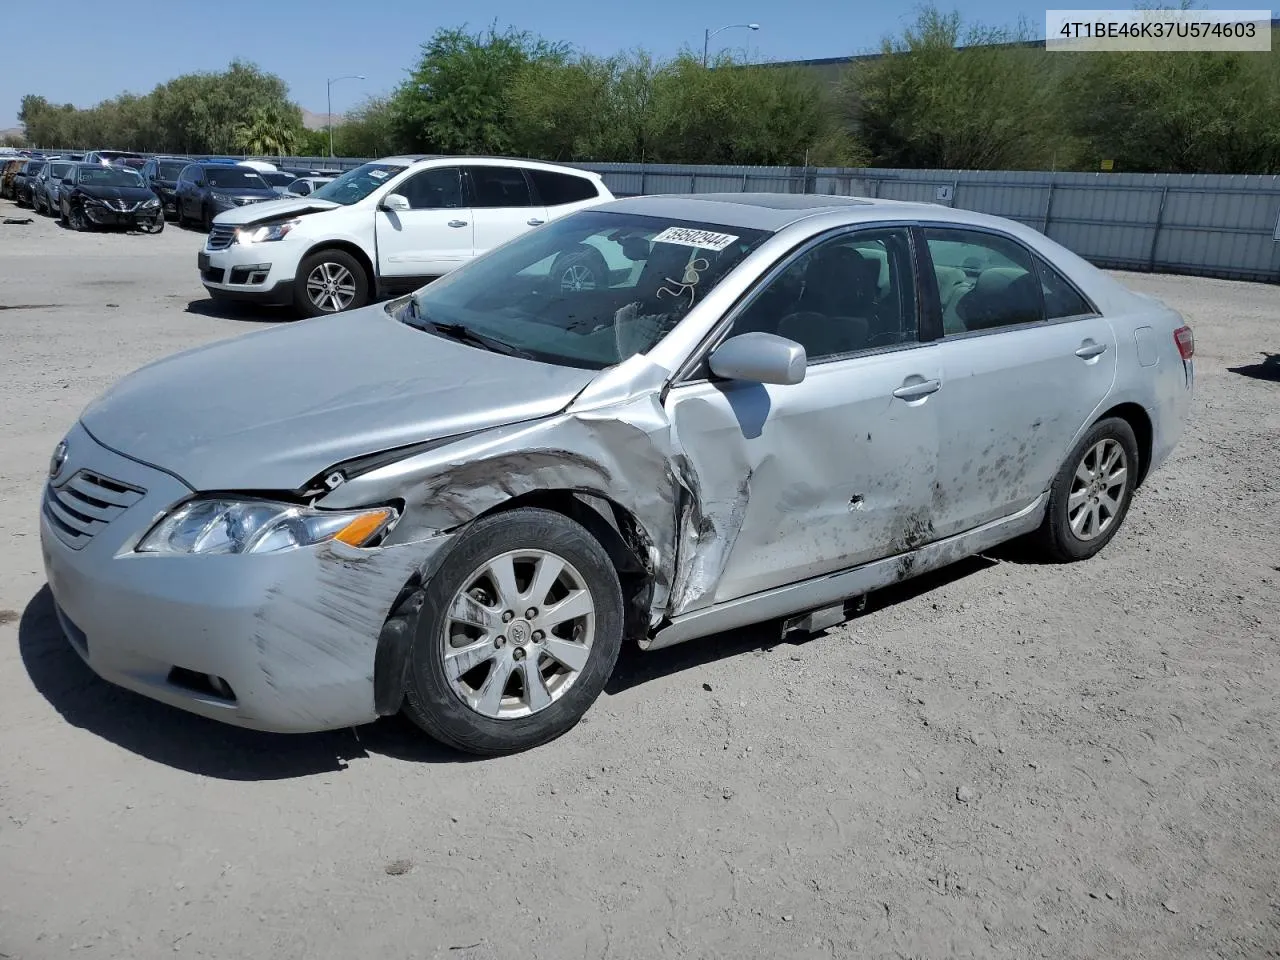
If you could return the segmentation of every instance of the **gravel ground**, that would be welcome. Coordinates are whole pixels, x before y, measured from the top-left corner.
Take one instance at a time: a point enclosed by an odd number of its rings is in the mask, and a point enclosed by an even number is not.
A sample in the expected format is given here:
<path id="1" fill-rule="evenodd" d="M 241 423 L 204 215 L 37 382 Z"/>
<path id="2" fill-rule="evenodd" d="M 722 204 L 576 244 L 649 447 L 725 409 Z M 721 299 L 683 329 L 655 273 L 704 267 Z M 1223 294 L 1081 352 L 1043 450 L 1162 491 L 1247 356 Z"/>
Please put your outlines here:
<path id="1" fill-rule="evenodd" d="M 1260 376 L 1264 355 L 1280 353 L 1280 289 L 1227 281 L 1134 275 L 1123 279 L 1183 310 L 1197 331 L 1198 392 L 1189 432 L 1172 460 L 1139 494 L 1124 531 L 1097 559 L 1065 568 L 1028 564 L 1009 548 L 874 598 L 865 616 L 804 643 L 779 642 L 763 628 L 647 655 L 630 653 L 587 720 L 562 740 L 522 756 L 474 762 L 432 747 L 398 719 L 335 734 L 288 738 L 241 733 L 108 687 L 82 665 L 53 624 L 39 559 L 37 505 L 49 451 L 86 402 L 125 372 L 171 352 L 276 321 L 270 314 L 219 315 L 204 299 L 193 262 L 202 237 L 170 227 L 161 235 L 75 235 L 40 217 L 30 226 L 0 226 L 0 528 L 9 547 L 0 563 L 0 957 L 21 958 L 206 956 L 303 958 L 716 957 L 1280 957 L 1280 668 L 1276 655 L 1280 570 L 1280 383 Z"/>

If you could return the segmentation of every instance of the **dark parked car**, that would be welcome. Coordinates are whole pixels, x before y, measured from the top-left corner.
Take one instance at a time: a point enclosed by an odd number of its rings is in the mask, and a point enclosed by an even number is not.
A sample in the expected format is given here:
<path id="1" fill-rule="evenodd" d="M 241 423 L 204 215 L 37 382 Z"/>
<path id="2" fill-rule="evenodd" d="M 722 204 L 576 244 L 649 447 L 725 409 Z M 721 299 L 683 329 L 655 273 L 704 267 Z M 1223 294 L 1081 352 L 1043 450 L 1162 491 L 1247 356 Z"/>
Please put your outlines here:
<path id="1" fill-rule="evenodd" d="M 178 178 L 182 171 L 191 161 L 187 158 L 167 157 L 162 156 L 148 159 L 140 172 L 144 180 L 161 200 L 166 216 L 176 217 L 176 203 L 175 194 Z"/>
<path id="2" fill-rule="evenodd" d="M 23 206 L 31 203 L 32 189 L 35 179 L 48 162 L 34 159 L 26 161 L 15 177 L 13 183 L 13 196 L 19 206 Z"/>
<path id="3" fill-rule="evenodd" d="M 127 168 L 91 163 L 75 164 L 60 185 L 60 211 L 62 222 L 78 232 L 96 226 L 115 226 L 134 227 L 150 233 L 158 233 L 163 230 L 165 222 L 161 201 L 144 182 L 139 174 Z"/>
<path id="4" fill-rule="evenodd" d="M 181 227 L 192 221 L 200 224 L 206 230 L 210 229 L 214 217 L 223 211 L 253 203 L 275 199 L 279 196 L 257 171 L 244 166 L 203 162 L 188 164 L 180 173 L 175 192 L 177 222 Z"/>
<path id="5" fill-rule="evenodd" d="M 140 154 L 128 151 L 108 150 L 99 150 L 86 153 L 83 158 L 83 162 L 108 165 L 122 159 L 129 159 L 146 160 Z"/>
<path id="6" fill-rule="evenodd" d="M 7 160 L 0 168 L 0 198 L 15 199 L 15 182 L 16 178 L 28 161 L 24 156 Z"/>
<path id="7" fill-rule="evenodd" d="M 32 205 L 35 210 L 53 216 L 58 209 L 61 181 L 67 176 L 74 164 L 68 160 L 54 160 L 47 163 L 36 177 L 32 190 Z"/>

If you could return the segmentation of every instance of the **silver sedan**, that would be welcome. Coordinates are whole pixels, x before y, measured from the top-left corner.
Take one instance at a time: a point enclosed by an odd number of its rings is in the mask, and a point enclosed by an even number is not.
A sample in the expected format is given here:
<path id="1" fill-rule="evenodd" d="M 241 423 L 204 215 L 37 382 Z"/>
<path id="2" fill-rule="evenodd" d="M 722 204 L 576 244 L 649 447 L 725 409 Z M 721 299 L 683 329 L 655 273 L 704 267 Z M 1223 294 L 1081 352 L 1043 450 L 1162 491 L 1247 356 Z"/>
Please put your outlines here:
<path id="1" fill-rule="evenodd" d="M 561 219 L 528 233 L 406 298 L 209 345 L 139 369 L 88 407 L 52 456 L 40 525 L 47 575 L 68 640 L 104 679 L 189 711 L 245 727 L 294 733 L 360 724 L 402 709 L 433 737 L 466 751 L 493 754 L 531 748 L 570 730 L 602 691 L 625 640 L 649 651 L 764 620 L 808 631 L 844 620 L 850 600 L 1019 536 L 1051 562 L 1086 560 L 1118 534 L 1136 489 L 1166 459 L 1183 430 L 1194 384 L 1193 333 L 1173 309 L 1131 291 L 1038 232 L 1013 222 L 938 206 L 815 196 L 738 194 L 624 199 Z"/>

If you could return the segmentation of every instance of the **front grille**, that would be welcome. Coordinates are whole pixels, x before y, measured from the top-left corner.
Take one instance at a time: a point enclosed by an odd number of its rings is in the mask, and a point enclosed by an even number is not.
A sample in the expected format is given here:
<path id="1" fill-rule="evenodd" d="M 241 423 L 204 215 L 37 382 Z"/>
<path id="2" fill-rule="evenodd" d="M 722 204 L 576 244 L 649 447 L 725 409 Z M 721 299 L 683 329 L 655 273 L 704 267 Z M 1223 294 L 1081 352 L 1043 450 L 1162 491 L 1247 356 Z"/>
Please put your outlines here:
<path id="1" fill-rule="evenodd" d="M 145 495 L 145 491 L 82 469 L 60 486 L 49 485 L 46 489 L 44 504 L 45 513 L 54 529 L 62 540 L 74 549 L 80 549 L 104 527 Z"/>
<path id="2" fill-rule="evenodd" d="M 214 250 L 226 249 L 230 246 L 234 237 L 236 228 L 232 226 L 214 224 L 210 232 L 207 243 L 207 249 Z"/>

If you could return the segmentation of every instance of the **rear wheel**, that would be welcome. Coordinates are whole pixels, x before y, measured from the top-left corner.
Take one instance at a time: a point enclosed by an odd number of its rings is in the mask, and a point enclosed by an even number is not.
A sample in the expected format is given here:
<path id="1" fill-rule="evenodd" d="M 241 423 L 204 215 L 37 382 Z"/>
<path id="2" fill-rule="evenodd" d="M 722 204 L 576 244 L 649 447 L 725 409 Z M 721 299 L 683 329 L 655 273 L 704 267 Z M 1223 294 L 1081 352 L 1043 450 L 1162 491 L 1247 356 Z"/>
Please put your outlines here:
<path id="1" fill-rule="evenodd" d="M 1140 463 L 1137 441 L 1130 424 L 1121 418 L 1111 417 L 1098 422 L 1089 430 L 1072 451 L 1052 484 L 1045 519 L 1034 537 L 1040 553 L 1047 559 L 1056 562 L 1072 562 L 1094 556 L 1116 535 L 1129 509 Z"/>
<path id="2" fill-rule="evenodd" d="M 584 527 L 562 514 L 539 508 L 522 508 L 482 518 L 463 534 L 437 574 L 425 587 L 410 655 L 405 712 L 419 726 L 441 742 L 463 751 L 485 755 L 515 752 L 543 744 L 571 730 L 601 693 L 620 653 L 623 631 L 623 601 L 618 577 L 606 551 Z"/>
<path id="3" fill-rule="evenodd" d="M 300 265 L 295 280 L 295 304 L 299 311 L 310 317 L 340 312 L 364 306 L 369 299 L 369 280 L 364 267 L 350 254 L 338 248 L 319 251 L 305 258 Z"/>

